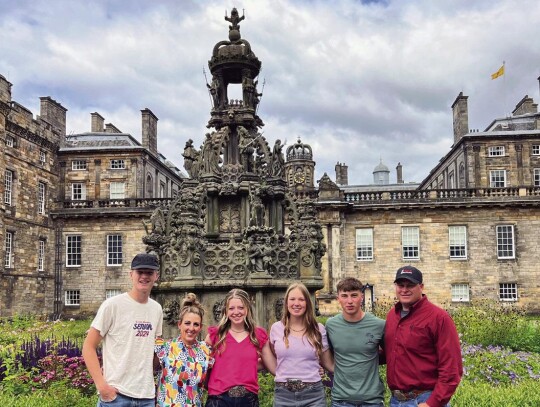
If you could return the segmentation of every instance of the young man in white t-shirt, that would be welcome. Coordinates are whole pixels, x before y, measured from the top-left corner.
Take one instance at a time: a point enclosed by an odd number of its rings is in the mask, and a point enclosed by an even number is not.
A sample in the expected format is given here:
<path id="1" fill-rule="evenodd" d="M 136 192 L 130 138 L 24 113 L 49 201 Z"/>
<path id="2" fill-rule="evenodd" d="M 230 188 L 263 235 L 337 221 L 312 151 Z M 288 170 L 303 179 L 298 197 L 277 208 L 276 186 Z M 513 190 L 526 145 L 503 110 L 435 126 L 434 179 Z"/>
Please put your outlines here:
<path id="1" fill-rule="evenodd" d="M 102 303 L 91 325 L 83 345 L 83 358 L 99 393 L 98 407 L 102 406 L 105 401 L 107 406 L 126 403 L 137 400 L 140 407 L 154 407 L 155 387 L 153 373 L 154 343 L 156 337 L 161 336 L 163 316 L 161 305 L 149 297 L 152 287 L 158 278 L 159 266 L 157 255 L 142 253 L 135 256 L 131 264 L 130 278 L 132 282 L 132 289 L 128 292 L 108 299 Z M 96 349 L 103 342 L 102 352 L 103 368 L 101 368 Z"/>

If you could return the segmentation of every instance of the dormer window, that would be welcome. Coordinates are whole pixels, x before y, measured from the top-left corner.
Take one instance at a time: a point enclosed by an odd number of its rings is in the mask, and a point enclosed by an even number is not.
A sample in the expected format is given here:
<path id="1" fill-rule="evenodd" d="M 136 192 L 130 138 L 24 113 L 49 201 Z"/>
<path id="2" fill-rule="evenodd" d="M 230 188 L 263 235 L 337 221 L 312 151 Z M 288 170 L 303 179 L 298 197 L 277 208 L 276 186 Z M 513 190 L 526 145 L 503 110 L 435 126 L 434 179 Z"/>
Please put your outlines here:
<path id="1" fill-rule="evenodd" d="M 504 156 L 505 154 L 505 147 L 503 146 L 490 146 L 492 147 L 488 147 L 488 156 L 491 157 L 495 157 Z"/>

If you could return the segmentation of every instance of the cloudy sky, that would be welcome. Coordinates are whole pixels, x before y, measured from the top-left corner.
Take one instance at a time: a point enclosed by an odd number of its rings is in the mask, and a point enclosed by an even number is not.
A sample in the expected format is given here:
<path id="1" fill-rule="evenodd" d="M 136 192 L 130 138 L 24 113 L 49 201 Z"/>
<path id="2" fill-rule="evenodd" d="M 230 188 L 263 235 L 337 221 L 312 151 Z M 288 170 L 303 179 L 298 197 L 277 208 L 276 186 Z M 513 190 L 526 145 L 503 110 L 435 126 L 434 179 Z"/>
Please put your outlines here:
<path id="1" fill-rule="evenodd" d="M 495 118 L 508 114 L 526 93 L 539 103 L 540 49 L 540 2 L 536 0 L 409 0 L 358 1 L 348 0 L 249 0 L 241 1 L 133 0 L 0 0 L 0 73 L 13 84 L 12 99 L 39 115 L 39 96 L 50 96 L 68 109 L 67 134 L 90 131 L 90 113 L 98 111 L 106 120 L 141 141 L 141 109 L 150 108 L 158 118 L 158 150 L 181 169 L 184 164 L 181 155 L 186 139 L 193 138 L 197 146 L 202 143 L 211 105 L 203 74 L 215 43 L 228 38 L 228 25 L 223 15 L 234 6 L 245 11 L 245 20 L 240 23 L 242 37 L 248 40 L 263 66 L 258 82 L 266 82 L 258 113 L 265 123 L 263 132 L 271 145 L 277 137 L 291 145 L 299 137 L 313 147 L 317 180 L 326 172 L 335 180 L 334 166 L 338 161 L 349 165 L 349 184 L 372 184 L 372 171 L 381 159 L 391 170 L 390 182 L 395 182 L 395 166 L 401 161 L 406 182 L 421 181 L 453 144 L 451 105 L 460 91 L 469 97 L 469 127 L 482 131 Z M 495 81 L 490 77 L 505 61 L 506 74 Z"/>

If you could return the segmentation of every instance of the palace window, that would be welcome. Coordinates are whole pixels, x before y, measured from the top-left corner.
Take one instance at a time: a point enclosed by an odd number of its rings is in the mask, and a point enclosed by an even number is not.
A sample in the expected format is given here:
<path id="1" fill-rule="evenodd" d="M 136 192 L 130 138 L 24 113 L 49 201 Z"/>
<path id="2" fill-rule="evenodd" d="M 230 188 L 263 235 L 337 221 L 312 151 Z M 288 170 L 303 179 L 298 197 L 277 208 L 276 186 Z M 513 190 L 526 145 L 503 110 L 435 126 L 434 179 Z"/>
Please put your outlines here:
<path id="1" fill-rule="evenodd" d="M 533 145 L 532 148 L 532 155 L 540 155 L 540 145 Z"/>
<path id="2" fill-rule="evenodd" d="M 356 260 L 362 261 L 373 260 L 373 228 L 361 228 L 356 230 Z"/>
<path id="3" fill-rule="evenodd" d="M 160 182 L 159 195 L 160 198 L 165 198 L 165 184 L 162 182 Z"/>
<path id="4" fill-rule="evenodd" d="M 490 187 L 495 188 L 507 187 L 506 186 L 506 170 L 491 170 L 490 173 Z"/>
<path id="5" fill-rule="evenodd" d="M 122 265 L 123 260 L 122 245 L 122 235 L 107 235 L 107 266 L 115 266 Z"/>
<path id="6" fill-rule="evenodd" d="M 45 209 L 46 191 L 46 187 L 45 183 L 39 181 L 38 186 L 38 214 L 44 215 L 45 213 Z"/>
<path id="7" fill-rule="evenodd" d="M 66 267 L 77 267 L 81 266 L 82 248 L 82 240 L 81 235 L 68 235 L 66 241 Z"/>
<path id="8" fill-rule="evenodd" d="M 41 165 L 45 165 L 46 161 L 46 152 L 42 151 L 40 151 L 39 154 L 39 160 Z"/>
<path id="9" fill-rule="evenodd" d="M 402 253 L 403 259 L 419 259 L 419 227 L 402 227 Z"/>
<path id="10" fill-rule="evenodd" d="M 514 225 L 500 225 L 496 227 L 497 243 L 497 255 L 498 259 L 514 259 L 515 257 L 514 229 Z"/>
<path id="11" fill-rule="evenodd" d="M 533 182 L 534 186 L 540 186 L 540 168 L 535 168 L 533 174 Z"/>
<path id="12" fill-rule="evenodd" d="M 463 283 L 459 283 L 461 284 L 452 284 L 451 288 L 452 302 L 467 302 L 470 300 L 469 295 L 469 284 Z"/>
<path id="13" fill-rule="evenodd" d="M 13 136 L 7 135 L 6 138 L 6 146 L 9 147 L 15 147 L 15 140 Z"/>
<path id="14" fill-rule="evenodd" d="M 72 170 L 87 170 L 87 162 L 83 160 L 73 160 L 72 163 Z"/>
<path id="15" fill-rule="evenodd" d="M 106 299 L 111 298 L 122 293 L 123 292 L 119 289 L 106 289 L 105 293 L 106 295 Z"/>
<path id="16" fill-rule="evenodd" d="M 13 183 L 14 175 L 13 171 L 9 170 L 5 170 L 5 180 L 4 185 L 5 183 L 4 196 L 4 203 L 7 205 L 12 205 L 12 201 Z"/>
<path id="17" fill-rule="evenodd" d="M 80 290 L 66 290 L 65 295 L 65 305 L 68 306 L 79 306 L 80 304 Z"/>
<path id="18" fill-rule="evenodd" d="M 517 284 L 515 283 L 500 283 L 499 286 L 499 299 L 502 301 L 517 301 L 518 297 L 517 288 Z"/>
<path id="19" fill-rule="evenodd" d="M 7 268 L 13 268 L 13 247 L 14 233 L 12 232 L 6 232 L 5 239 L 5 262 L 4 267 Z"/>
<path id="20" fill-rule="evenodd" d="M 110 168 L 113 169 L 125 169 L 125 161 L 122 159 L 113 159 L 111 160 L 110 161 Z"/>
<path id="21" fill-rule="evenodd" d="M 110 199 L 124 199 L 125 197 L 125 183 L 123 182 L 111 182 L 110 185 Z"/>
<path id="22" fill-rule="evenodd" d="M 493 157 L 504 156 L 505 154 L 505 147 L 503 146 L 491 146 L 489 147 L 488 148 L 488 155 L 489 157 Z"/>
<path id="23" fill-rule="evenodd" d="M 451 259 L 467 259 L 467 231 L 466 226 L 449 226 L 449 255 Z"/>
<path id="24" fill-rule="evenodd" d="M 86 200 L 86 187 L 85 183 L 73 183 L 71 184 L 72 188 L 71 199 L 74 200 Z"/>
<path id="25" fill-rule="evenodd" d="M 45 257 L 45 240 L 41 239 L 39 240 L 38 253 L 38 271 L 44 271 Z"/>

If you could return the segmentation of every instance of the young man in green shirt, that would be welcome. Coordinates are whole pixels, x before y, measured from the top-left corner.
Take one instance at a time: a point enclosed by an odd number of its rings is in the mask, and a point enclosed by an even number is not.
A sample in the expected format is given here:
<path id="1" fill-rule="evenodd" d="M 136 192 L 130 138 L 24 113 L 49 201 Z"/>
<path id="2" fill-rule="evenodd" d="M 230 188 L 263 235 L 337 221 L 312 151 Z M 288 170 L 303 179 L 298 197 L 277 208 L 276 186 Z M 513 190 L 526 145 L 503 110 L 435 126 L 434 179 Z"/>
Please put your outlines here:
<path id="1" fill-rule="evenodd" d="M 335 361 L 334 374 L 334 383 L 332 391 L 332 407 L 383 407 L 384 393 L 384 385 L 379 375 L 379 348 L 383 341 L 385 321 L 363 311 L 362 307 L 364 285 L 356 278 L 345 278 L 338 283 L 337 288 L 338 300 L 343 312 L 331 318 L 326 323 L 327 336 L 333 352 Z"/>

